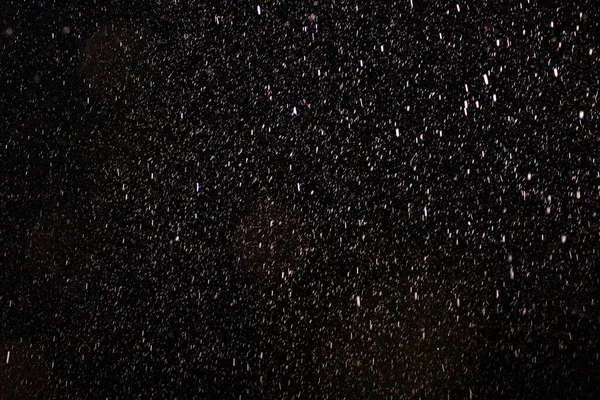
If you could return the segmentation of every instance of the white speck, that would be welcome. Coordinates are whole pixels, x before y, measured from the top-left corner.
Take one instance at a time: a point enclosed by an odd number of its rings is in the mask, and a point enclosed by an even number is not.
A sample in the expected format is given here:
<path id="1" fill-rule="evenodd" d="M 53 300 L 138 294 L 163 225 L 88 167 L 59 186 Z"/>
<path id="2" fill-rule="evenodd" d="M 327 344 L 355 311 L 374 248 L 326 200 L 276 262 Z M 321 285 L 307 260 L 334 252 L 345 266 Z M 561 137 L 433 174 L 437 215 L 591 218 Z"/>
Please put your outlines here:
<path id="1" fill-rule="evenodd" d="M 10 356 L 10 351 L 8 351 L 6 360 L 6 364 L 10 363 L 9 362 Z"/>
<path id="2" fill-rule="evenodd" d="M 484 80 L 484 82 L 487 86 L 489 83 L 489 82 L 487 74 L 484 74 L 483 78 Z"/>
<path id="3" fill-rule="evenodd" d="M 199 190 L 199 183 L 196 183 L 196 191 L 198 194 Z"/>
<path id="4" fill-rule="evenodd" d="M 411 9 L 412 8 L 414 8 L 413 0 L 410 0 Z"/>
<path id="5" fill-rule="evenodd" d="M 179 241 L 180 239 L 180 237 L 178 236 L 176 236 L 175 241 Z"/>
<path id="6" fill-rule="evenodd" d="M 580 199 L 581 195 L 580 191 L 577 191 L 576 194 L 576 198 L 579 199 Z"/>
<path id="7" fill-rule="evenodd" d="M 297 115 L 297 111 L 296 107 L 293 107 L 292 115 Z"/>
<path id="8" fill-rule="evenodd" d="M 579 111 L 579 119 L 583 119 L 584 117 L 584 111 Z"/>
<path id="9" fill-rule="evenodd" d="M 566 235 L 561 235 L 561 241 L 563 244 L 566 243 L 567 237 Z"/>
<path id="10" fill-rule="evenodd" d="M 467 84 L 465 84 L 465 89 L 468 94 L 469 90 L 469 89 Z"/>
<path id="11" fill-rule="evenodd" d="M 382 53 L 384 52 L 384 47 L 382 44 L 380 48 Z"/>
<path id="12" fill-rule="evenodd" d="M 533 178 L 532 177 L 531 173 L 528 173 L 527 178 L 528 182 L 529 181 Z"/>
<path id="13" fill-rule="evenodd" d="M 257 11 L 258 15 L 261 15 L 261 8 L 259 4 L 257 7 Z"/>
<path id="14" fill-rule="evenodd" d="M 498 39 L 497 38 L 496 43 L 497 47 L 501 46 L 500 45 L 500 40 Z"/>
<path id="15" fill-rule="evenodd" d="M 398 129 L 397 127 L 395 131 L 396 133 L 396 137 L 399 137 L 400 135 L 399 127 Z"/>
<path id="16" fill-rule="evenodd" d="M 300 183 L 297 183 L 297 189 L 299 193 L 300 191 Z"/>
<path id="17" fill-rule="evenodd" d="M 556 68 L 554 68 L 553 71 L 555 77 L 558 77 L 558 69 Z"/>
<path id="18" fill-rule="evenodd" d="M 439 36 L 440 40 L 443 40 L 443 37 L 441 32 L 440 31 Z"/>
<path id="19" fill-rule="evenodd" d="M 427 207 L 424 207 L 424 216 L 427 217 L 428 216 L 428 212 Z"/>
<path id="20" fill-rule="evenodd" d="M 497 288 L 496 293 L 496 298 L 499 298 L 499 291 Z"/>
<path id="21" fill-rule="evenodd" d="M 456 301 L 457 307 L 460 307 L 460 298 L 457 298 Z"/>
<path id="22" fill-rule="evenodd" d="M 493 97 L 493 101 L 496 102 L 497 101 L 497 97 L 495 93 L 492 97 Z"/>
<path id="23" fill-rule="evenodd" d="M 458 4 L 456 4 L 457 11 L 460 12 L 460 5 Z"/>
<path id="24" fill-rule="evenodd" d="M 182 111 L 180 114 L 181 119 L 185 118 L 184 117 L 184 113 Z"/>
<path id="25" fill-rule="evenodd" d="M 361 306 L 360 297 L 358 296 L 356 296 L 356 301 L 357 307 L 360 307 Z"/>
<path id="26" fill-rule="evenodd" d="M 549 207 L 546 208 L 546 213 L 549 215 L 551 212 L 551 208 Z"/>
<path id="27" fill-rule="evenodd" d="M 510 273 L 510 279 L 513 280 L 514 280 L 514 270 L 511 266 Z"/>

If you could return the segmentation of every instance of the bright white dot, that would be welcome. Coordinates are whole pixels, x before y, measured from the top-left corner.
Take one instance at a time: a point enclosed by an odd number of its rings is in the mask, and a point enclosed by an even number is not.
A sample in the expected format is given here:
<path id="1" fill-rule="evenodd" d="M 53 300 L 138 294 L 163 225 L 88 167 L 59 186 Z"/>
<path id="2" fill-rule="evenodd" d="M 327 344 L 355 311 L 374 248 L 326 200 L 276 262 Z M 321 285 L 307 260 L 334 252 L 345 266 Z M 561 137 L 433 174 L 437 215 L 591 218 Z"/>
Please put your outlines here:
<path id="1" fill-rule="evenodd" d="M 380 48 L 382 53 L 384 52 L 384 47 L 382 44 Z"/>
<path id="2" fill-rule="evenodd" d="M 556 68 L 554 68 L 553 71 L 555 77 L 558 77 L 558 69 Z"/>
<path id="3" fill-rule="evenodd" d="M 259 4 L 257 7 L 257 11 L 258 15 L 261 15 L 261 8 Z"/>
<path id="4" fill-rule="evenodd" d="M 300 183 L 297 183 L 297 189 L 299 193 L 300 191 Z"/>
<path id="5" fill-rule="evenodd" d="M 510 273 L 510 279 L 513 280 L 514 280 L 514 270 L 511 266 Z"/>
<path id="6" fill-rule="evenodd" d="M 493 96 L 493 101 L 496 102 L 497 101 L 497 97 L 495 93 Z"/>
<path id="7" fill-rule="evenodd" d="M 487 86 L 489 83 L 489 82 L 487 74 L 484 74 L 483 78 L 484 80 L 484 82 Z"/>
<path id="8" fill-rule="evenodd" d="M 397 127 L 395 133 L 396 131 L 396 137 L 399 137 L 400 135 L 399 127 L 398 129 Z"/>
<path id="9" fill-rule="evenodd" d="M 297 111 L 296 107 L 293 107 L 293 110 L 292 115 L 297 115 Z"/>
<path id="10" fill-rule="evenodd" d="M 457 11 L 460 12 L 460 5 L 458 4 L 456 4 Z"/>
<path id="11" fill-rule="evenodd" d="M 579 111 L 579 119 L 583 119 L 584 117 L 584 111 Z"/>
<path id="12" fill-rule="evenodd" d="M 10 363 L 9 362 L 10 356 L 10 351 L 7 352 L 6 364 Z"/>
<path id="13" fill-rule="evenodd" d="M 528 173 L 527 178 L 528 181 L 530 181 L 532 177 L 531 173 Z"/>
<path id="14" fill-rule="evenodd" d="M 546 213 L 549 215 L 551 212 L 551 208 L 549 207 L 546 208 Z"/>
<path id="15" fill-rule="evenodd" d="M 358 296 L 356 296 L 356 301 L 357 307 L 360 307 L 361 306 L 360 297 Z"/>
<path id="16" fill-rule="evenodd" d="M 576 198 L 579 199 L 580 199 L 581 196 L 580 191 L 577 191 L 576 194 Z"/>
<path id="17" fill-rule="evenodd" d="M 563 244 L 566 243 L 567 237 L 566 235 L 561 235 L 561 241 Z"/>

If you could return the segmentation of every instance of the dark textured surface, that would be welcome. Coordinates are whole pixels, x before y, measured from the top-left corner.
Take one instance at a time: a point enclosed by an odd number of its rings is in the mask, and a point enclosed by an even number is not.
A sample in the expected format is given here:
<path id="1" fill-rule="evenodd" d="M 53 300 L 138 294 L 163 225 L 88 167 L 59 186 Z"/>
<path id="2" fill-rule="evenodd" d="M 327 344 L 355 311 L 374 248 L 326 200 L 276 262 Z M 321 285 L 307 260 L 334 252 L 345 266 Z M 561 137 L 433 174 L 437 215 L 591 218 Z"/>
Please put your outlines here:
<path id="1" fill-rule="evenodd" d="M 43 398 L 380 399 L 389 398 L 597 398 L 600 382 L 600 235 L 600 141 L 597 99 L 600 86 L 600 23 L 596 2 L 514 1 L 451 3 L 418 0 L 395 2 L 298 1 L 294 2 L 90 1 L 86 3 L 12 0 L 0 5 L 1 32 L 0 43 L 0 399 Z"/>

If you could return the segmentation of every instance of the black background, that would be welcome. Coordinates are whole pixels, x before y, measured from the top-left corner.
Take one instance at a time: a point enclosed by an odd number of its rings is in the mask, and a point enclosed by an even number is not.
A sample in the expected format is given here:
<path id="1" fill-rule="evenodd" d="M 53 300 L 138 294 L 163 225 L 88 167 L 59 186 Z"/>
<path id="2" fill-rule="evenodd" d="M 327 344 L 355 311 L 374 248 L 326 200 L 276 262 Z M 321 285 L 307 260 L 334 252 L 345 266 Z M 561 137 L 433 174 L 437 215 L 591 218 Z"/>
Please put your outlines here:
<path id="1" fill-rule="evenodd" d="M 419 0 L 395 2 L 305 1 L 290 2 L 94 1 L 11 1 L 1 4 L 0 69 L 0 399 L 41 398 L 297 398 L 596 398 L 600 383 L 599 279 L 600 147 L 597 104 L 599 85 L 600 24 L 596 2 L 523 1 L 449 3 Z"/>

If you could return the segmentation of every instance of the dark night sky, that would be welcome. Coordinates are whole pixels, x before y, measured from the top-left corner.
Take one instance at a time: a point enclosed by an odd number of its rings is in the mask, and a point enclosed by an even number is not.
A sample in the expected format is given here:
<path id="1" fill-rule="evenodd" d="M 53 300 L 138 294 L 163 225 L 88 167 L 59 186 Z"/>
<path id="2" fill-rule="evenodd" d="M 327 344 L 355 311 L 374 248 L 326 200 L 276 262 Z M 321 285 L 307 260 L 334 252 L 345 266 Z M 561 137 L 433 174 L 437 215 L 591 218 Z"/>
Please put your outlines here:
<path id="1" fill-rule="evenodd" d="M 0 399 L 56 398 L 357 399 L 597 398 L 600 388 L 600 132 L 597 101 L 600 88 L 600 7 L 593 1 L 339 1 L 202 2 L 178 0 L 90 1 L 86 2 L 5 0 L 0 9 Z"/>

